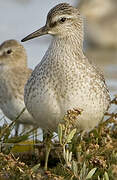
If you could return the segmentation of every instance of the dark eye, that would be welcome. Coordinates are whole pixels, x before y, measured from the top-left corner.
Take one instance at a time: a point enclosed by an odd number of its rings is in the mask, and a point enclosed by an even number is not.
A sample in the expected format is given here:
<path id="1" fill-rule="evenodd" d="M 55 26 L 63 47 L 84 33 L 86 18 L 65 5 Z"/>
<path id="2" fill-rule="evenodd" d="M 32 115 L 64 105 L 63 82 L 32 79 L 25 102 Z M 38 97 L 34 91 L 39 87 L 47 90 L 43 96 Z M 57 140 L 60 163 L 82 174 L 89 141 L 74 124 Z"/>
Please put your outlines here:
<path id="1" fill-rule="evenodd" d="M 7 49 L 7 54 L 11 54 L 12 52 L 12 50 L 10 48 L 8 51 Z"/>
<path id="2" fill-rule="evenodd" d="M 60 23 L 61 21 L 62 23 L 66 21 L 66 18 L 64 17 L 60 19 Z"/>

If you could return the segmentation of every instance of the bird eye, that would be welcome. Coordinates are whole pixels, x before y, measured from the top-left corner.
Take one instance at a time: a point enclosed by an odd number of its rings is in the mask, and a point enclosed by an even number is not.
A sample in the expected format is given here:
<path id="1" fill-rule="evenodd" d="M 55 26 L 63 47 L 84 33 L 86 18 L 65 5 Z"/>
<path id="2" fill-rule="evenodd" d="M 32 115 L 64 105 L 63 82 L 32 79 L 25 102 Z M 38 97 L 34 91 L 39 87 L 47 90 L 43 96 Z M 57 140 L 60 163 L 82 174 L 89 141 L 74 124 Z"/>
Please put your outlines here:
<path id="1" fill-rule="evenodd" d="M 7 54 L 11 54 L 12 52 L 12 50 L 10 48 L 8 51 L 7 49 Z"/>
<path id="2" fill-rule="evenodd" d="M 61 21 L 62 23 L 66 21 L 66 18 L 64 17 L 60 19 L 60 23 Z"/>

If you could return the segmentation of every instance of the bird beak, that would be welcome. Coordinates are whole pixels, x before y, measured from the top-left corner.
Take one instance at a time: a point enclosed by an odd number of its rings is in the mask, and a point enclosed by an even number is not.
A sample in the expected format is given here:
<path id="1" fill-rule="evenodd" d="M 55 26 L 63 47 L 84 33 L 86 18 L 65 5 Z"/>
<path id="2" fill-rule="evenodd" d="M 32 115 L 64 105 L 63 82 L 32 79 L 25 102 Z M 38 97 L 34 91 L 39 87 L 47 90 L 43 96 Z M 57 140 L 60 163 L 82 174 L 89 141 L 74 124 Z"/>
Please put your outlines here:
<path id="1" fill-rule="evenodd" d="M 20 41 L 23 42 L 24 42 L 31 39 L 44 35 L 48 34 L 48 27 L 46 25 L 44 26 L 38 30 L 25 37 L 25 38 Z"/>

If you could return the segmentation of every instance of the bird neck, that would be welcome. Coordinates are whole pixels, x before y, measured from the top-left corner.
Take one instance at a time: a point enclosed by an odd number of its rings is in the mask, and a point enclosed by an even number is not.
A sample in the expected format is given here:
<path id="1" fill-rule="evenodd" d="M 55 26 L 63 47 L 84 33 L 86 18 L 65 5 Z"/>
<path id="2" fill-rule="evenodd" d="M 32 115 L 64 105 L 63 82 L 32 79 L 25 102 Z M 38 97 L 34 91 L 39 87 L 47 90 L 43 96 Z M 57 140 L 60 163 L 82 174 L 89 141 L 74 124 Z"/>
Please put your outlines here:
<path id="1" fill-rule="evenodd" d="M 53 49 L 55 49 L 55 51 L 66 51 L 66 53 L 70 53 L 68 52 L 78 54 L 81 56 L 84 56 L 83 51 L 83 25 L 79 24 L 81 25 L 75 24 L 73 28 L 72 26 L 69 30 L 68 29 L 66 33 L 63 34 L 65 35 L 61 35 L 55 36 L 54 37 L 50 46 Z"/>

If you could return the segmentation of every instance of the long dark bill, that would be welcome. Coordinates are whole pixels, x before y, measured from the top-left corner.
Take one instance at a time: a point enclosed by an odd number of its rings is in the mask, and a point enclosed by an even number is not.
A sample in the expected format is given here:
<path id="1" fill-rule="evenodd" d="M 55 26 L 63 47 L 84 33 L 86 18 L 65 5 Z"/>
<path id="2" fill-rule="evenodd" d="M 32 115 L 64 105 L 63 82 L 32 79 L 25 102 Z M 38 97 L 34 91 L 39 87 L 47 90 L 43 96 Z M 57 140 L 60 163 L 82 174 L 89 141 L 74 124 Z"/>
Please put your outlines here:
<path id="1" fill-rule="evenodd" d="M 48 31 L 47 26 L 43 26 L 43 27 L 36 31 L 27 36 L 20 41 L 23 42 L 24 42 L 29 40 L 43 35 L 48 34 Z"/>

